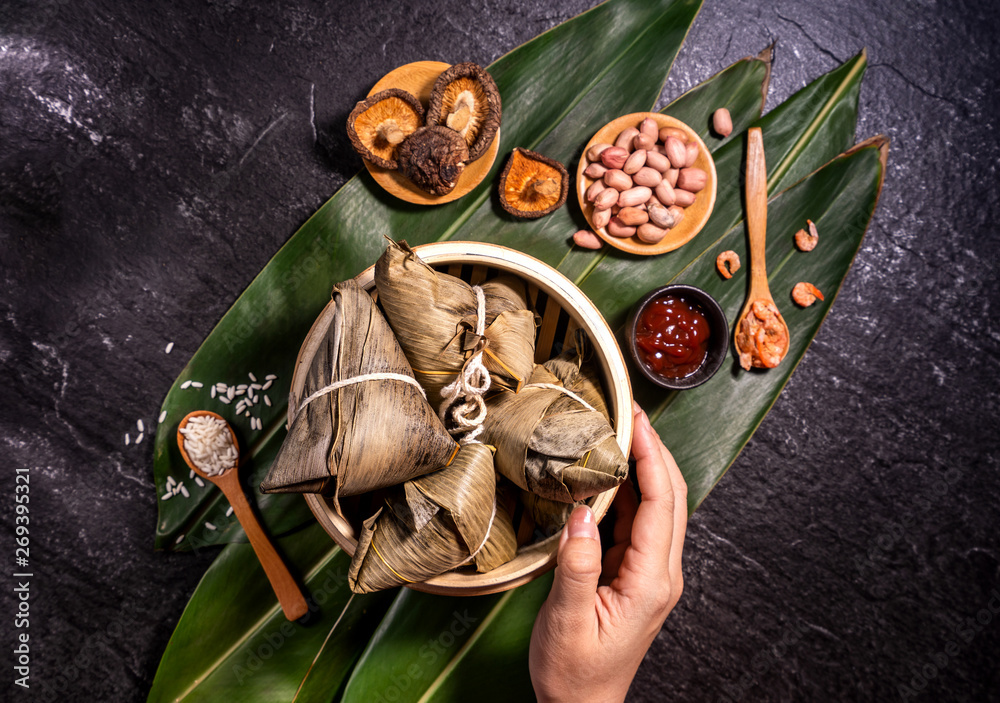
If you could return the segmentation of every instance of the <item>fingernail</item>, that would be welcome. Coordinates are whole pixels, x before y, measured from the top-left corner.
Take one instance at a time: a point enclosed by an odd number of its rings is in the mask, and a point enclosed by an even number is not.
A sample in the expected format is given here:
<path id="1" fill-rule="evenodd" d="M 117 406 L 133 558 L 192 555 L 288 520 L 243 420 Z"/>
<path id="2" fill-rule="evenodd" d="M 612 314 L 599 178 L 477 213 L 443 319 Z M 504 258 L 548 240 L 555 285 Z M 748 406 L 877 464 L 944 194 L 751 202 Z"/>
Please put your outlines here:
<path id="1" fill-rule="evenodd" d="M 633 400 L 633 415 L 637 415 L 642 412 L 642 408 L 640 406 L 637 402 L 638 401 Z"/>
<path id="2" fill-rule="evenodd" d="M 599 539 L 595 517 L 593 512 L 589 506 L 584 505 L 577 508 L 572 513 L 567 526 L 568 538 L 575 538 L 580 537 L 592 539 Z"/>

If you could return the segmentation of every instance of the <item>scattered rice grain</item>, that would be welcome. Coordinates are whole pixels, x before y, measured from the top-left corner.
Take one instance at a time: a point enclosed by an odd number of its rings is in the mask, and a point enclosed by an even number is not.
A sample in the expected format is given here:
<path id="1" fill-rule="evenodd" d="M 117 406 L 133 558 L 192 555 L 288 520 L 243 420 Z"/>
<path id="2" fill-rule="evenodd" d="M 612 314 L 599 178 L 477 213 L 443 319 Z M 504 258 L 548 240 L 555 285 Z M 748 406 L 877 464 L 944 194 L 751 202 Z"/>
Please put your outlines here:
<path id="1" fill-rule="evenodd" d="M 225 404 L 230 404 L 231 402 L 231 398 L 226 395 L 222 395 L 218 397 L 218 399 Z"/>
<path id="2" fill-rule="evenodd" d="M 271 381 L 277 379 L 277 376 L 274 374 L 269 374 L 265 376 L 265 380 L 267 381 Z"/>
<path id="3" fill-rule="evenodd" d="M 255 390 L 259 390 L 262 389 L 262 384 L 258 383 L 254 383 L 250 385 L 250 389 L 251 388 Z"/>
<path id="4" fill-rule="evenodd" d="M 170 354 L 174 346 L 174 342 L 170 342 L 166 345 L 165 350 L 165 354 Z"/>
<path id="5" fill-rule="evenodd" d="M 144 432 L 144 424 L 142 420 L 143 419 L 138 419 L 137 422 L 137 427 L 140 433 Z"/>
<path id="6" fill-rule="evenodd" d="M 266 390 L 272 385 L 273 381 L 272 380 L 268 380 L 261 386 L 261 390 Z"/>
<path id="7" fill-rule="evenodd" d="M 265 395 L 263 396 L 265 405 L 266 405 L 271 408 L 271 402 L 269 398 L 269 396 Z"/>
<path id="8" fill-rule="evenodd" d="M 194 479 L 195 483 L 200 487 L 204 487 L 204 483 L 201 479 L 200 477 L 195 476 Z"/>
<path id="9" fill-rule="evenodd" d="M 183 540 L 185 536 L 186 535 L 182 534 L 180 536 L 179 535 L 175 541 L 175 544 L 180 544 Z"/>
<path id="10" fill-rule="evenodd" d="M 130 443 L 130 437 L 129 432 L 125 434 L 124 442 L 127 447 Z"/>
<path id="11" fill-rule="evenodd" d="M 213 531 L 217 529 L 215 525 L 210 522 L 206 521 L 204 524 L 206 528 Z"/>
<path id="12" fill-rule="evenodd" d="M 232 515 L 232 514 L 234 510 L 232 506 L 230 506 L 227 510 L 225 514 L 227 517 Z"/>
<path id="13" fill-rule="evenodd" d="M 195 381 L 190 384 L 194 388 L 203 388 L 203 383 L 201 382 Z"/>
<path id="14" fill-rule="evenodd" d="M 215 398 L 217 394 L 217 390 L 216 386 L 212 386 L 211 389 L 210 394 L 211 398 Z"/>
<path id="15" fill-rule="evenodd" d="M 187 380 L 182 384 L 180 388 L 182 389 L 186 389 L 190 387 L 192 385 L 192 381 L 191 380 Z"/>
<path id="16" fill-rule="evenodd" d="M 250 373 L 249 371 L 248 376 L 252 382 L 256 382 L 257 380 L 256 376 L 251 372 Z"/>
<path id="17" fill-rule="evenodd" d="M 234 398 L 235 392 L 235 388 L 231 386 L 229 386 L 226 392 L 228 398 L 231 400 Z"/>
<path id="18" fill-rule="evenodd" d="M 158 418 L 158 424 L 162 424 L 166 418 L 167 416 L 167 411 L 165 410 L 160 412 L 160 414 Z"/>
<path id="19" fill-rule="evenodd" d="M 189 498 L 190 496 L 189 492 L 183 484 L 181 484 L 180 487 L 180 491 L 184 496 L 185 498 Z"/>
<path id="20" fill-rule="evenodd" d="M 165 501 L 171 498 L 173 494 L 170 492 L 168 492 L 161 496 L 161 500 Z"/>
<path id="21" fill-rule="evenodd" d="M 141 432 L 136 439 L 135 444 L 137 445 L 141 443 L 144 437 L 144 432 Z"/>

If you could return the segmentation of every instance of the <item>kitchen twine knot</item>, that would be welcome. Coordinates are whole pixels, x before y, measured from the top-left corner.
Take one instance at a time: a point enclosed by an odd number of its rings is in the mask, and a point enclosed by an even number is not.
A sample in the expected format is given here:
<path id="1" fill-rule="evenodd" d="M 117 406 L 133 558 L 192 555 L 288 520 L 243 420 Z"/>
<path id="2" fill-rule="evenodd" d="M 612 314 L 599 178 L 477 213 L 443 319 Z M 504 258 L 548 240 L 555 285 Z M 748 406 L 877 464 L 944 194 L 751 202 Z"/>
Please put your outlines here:
<path id="1" fill-rule="evenodd" d="M 473 356 L 468 359 L 455 380 L 440 391 L 445 400 L 439 411 L 439 417 L 448 427 L 450 419 L 455 428 L 448 430 L 452 434 L 465 434 L 459 444 L 480 443 L 477 438 L 482 431 L 487 412 L 484 396 L 491 386 L 491 377 L 483 362 L 483 352 L 487 343 L 484 338 L 486 313 L 484 292 L 480 286 L 473 286 L 477 301 L 477 310 L 476 335 L 480 338 Z"/>

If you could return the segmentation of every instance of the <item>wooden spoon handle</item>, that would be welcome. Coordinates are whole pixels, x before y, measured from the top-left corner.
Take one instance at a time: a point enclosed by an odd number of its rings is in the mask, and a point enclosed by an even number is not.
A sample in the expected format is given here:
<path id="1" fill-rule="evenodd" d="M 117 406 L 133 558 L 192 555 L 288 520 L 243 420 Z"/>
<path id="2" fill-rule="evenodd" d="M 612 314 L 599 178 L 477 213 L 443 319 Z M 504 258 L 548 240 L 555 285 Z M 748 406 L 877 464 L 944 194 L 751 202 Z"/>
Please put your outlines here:
<path id="1" fill-rule="evenodd" d="M 761 128 L 755 127 L 748 131 L 748 144 L 745 187 L 747 214 L 747 226 L 750 243 L 750 261 L 751 267 L 750 300 L 758 299 L 763 296 L 770 297 L 767 281 L 765 253 L 767 215 L 767 183 L 765 159 Z"/>
<path id="2" fill-rule="evenodd" d="M 243 492 L 236 470 L 231 470 L 217 483 L 232 505 L 235 514 L 246 534 L 269 580 L 287 619 L 295 621 L 308 612 L 308 605 L 298 585 L 258 521 Z"/>

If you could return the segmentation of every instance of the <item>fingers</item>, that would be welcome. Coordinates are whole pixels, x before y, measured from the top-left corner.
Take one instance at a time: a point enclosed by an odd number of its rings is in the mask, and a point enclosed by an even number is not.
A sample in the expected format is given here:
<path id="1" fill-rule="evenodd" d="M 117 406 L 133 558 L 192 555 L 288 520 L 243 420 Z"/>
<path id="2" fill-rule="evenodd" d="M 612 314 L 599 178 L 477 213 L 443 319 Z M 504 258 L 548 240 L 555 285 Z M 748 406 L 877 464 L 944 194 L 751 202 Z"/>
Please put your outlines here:
<path id="1" fill-rule="evenodd" d="M 573 511 L 561 537 L 557 559 L 557 567 L 547 603 L 550 612 L 558 613 L 563 626 L 574 629 L 593 624 L 595 617 L 595 598 L 601 570 L 601 545 L 594 514 L 588 506 L 580 506 Z"/>
<path id="2" fill-rule="evenodd" d="M 682 498 L 684 481 L 672 457 L 663 445 L 644 412 L 636 406 L 632 447 L 632 453 L 636 461 L 636 476 L 642 496 L 634 518 L 631 539 L 631 548 L 625 553 L 617 579 L 612 586 L 623 595 L 641 598 L 648 594 L 675 590 L 671 584 L 680 580 L 680 557 L 686 522 L 686 499 Z"/>

